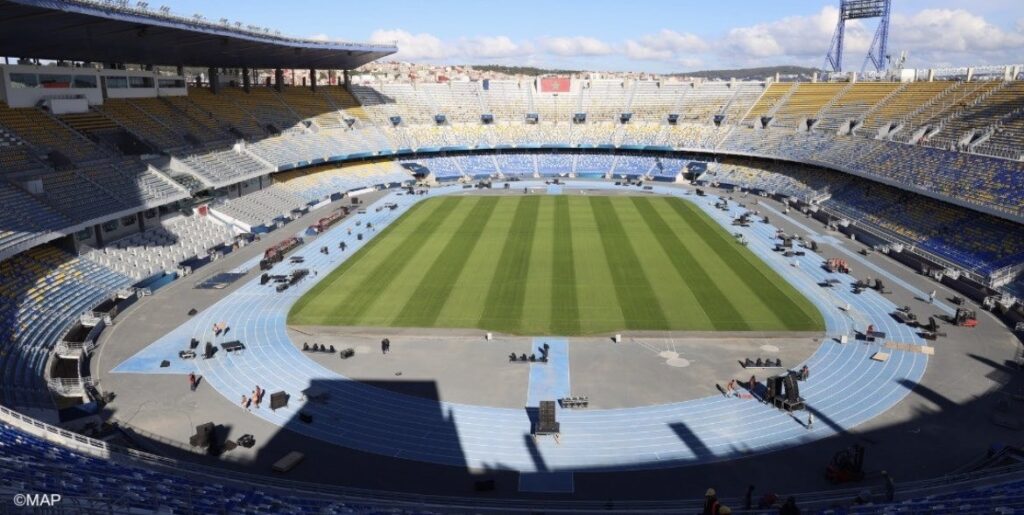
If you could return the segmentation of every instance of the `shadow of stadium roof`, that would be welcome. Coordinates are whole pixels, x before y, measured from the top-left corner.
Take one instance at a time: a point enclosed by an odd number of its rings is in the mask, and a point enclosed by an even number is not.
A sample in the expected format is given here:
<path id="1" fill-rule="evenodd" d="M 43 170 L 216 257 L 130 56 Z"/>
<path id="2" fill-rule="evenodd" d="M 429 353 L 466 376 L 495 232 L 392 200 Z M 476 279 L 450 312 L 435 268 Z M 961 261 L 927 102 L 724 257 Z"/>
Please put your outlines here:
<path id="1" fill-rule="evenodd" d="M 397 46 L 365 43 L 321 42 L 293 39 L 269 34 L 261 35 L 209 22 L 192 23 L 188 20 L 164 18 L 157 13 L 146 14 L 136 11 L 119 12 L 83 2 L 52 0 L 0 0 L 0 45 L 4 55 L 30 58 L 166 65 L 205 66 L 235 68 L 352 69 L 396 52 Z"/>

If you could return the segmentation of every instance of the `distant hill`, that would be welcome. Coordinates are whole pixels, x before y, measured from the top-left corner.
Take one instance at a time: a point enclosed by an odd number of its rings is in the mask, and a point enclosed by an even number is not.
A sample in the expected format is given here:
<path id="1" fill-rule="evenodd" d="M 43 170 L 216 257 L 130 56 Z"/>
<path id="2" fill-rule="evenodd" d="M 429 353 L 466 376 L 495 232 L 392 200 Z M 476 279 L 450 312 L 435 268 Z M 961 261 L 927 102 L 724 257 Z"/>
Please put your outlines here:
<path id="1" fill-rule="evenodd" d="M 670 74 L 670 76 L 682 77 L 705 78 L 711 80 L 728 80 L 732 78 L 747 80 L 759 80 L 769 77 L 774 77 L 776 73 L 786 77 L 792 77 L 809 78 L 815 73 L 821 74 L 823 71 L 813 68 L 794 66 L 769 66 L 769 67 L 717 70 L 707 70 L 691 72 Z"/>
<path id="2" fill-rule="evenodd" d="M 487 65 L 472 65 L 472 68 L 476 70 L 514 75 L 539 76 L 542 75 L 566 75 L 580 73 L 578 70 L 569 70 L 547 69 L 523 66 Z"/>

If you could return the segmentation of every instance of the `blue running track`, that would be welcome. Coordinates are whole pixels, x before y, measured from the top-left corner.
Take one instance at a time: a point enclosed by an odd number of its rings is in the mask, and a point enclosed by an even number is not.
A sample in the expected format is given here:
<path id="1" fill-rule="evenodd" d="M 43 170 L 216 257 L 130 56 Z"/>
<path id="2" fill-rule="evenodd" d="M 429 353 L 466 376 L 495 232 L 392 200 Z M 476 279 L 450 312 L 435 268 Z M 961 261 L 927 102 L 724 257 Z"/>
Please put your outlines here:
<path id="1" fill-rule="evenodd" d="M 526 472 L 641 469 L 714 462 L 791 447 L 848 430 L 887 411 L 911 391 L 906 385 L 920 381 L 928 362 L 925 354 L 893 350 L 887 363 L 868 359 L 881 345 L 856 342 L 841 345 L 832 339 L 872 324 L 898 342 L 924 344 L 914 331 L 888 316 L 897 307 L 874 291 L 852 295 L 849 276 L 833 276 L 821 269 L 822 257 L 814 253 L 788 259 L 772 251 L 775 227 L 759 223 L 741 229 L 730 224 L 742 209 L 734 207 L 727 213 L 713 207 L 716 196 L 698 197 L 681 188 L 656 186 L 653 193 L 683 197 L 695 203 L 731 232 L 743 232 L 751 250 L 811 299 L 825 317 L 827 337 L 806 363 L 814 373 L 800 390 L 819 422 L 811 432 L 786 414 L 755 401 L 717 396 L 676 403 L 607 410 L 561 410 L 561 445 L 547 438 L 530 444 L 530 421 L 526 410 L 441 402 L 395 393 L 348 379 L 307 359 L 288 338 L 285 325 L 290 306 L 315 283 L 309 279 L 280 294 L 254 279 L 116 367 L 117 373 L 196 373 L 233 404 L 257 384 L 270 391 L 286 390 L 294 400 L 285 410 L 254 409 L 254 416 L 332 444 L 393 457 L 457 466 L 502 468 Z M 392 193 L 379 202 L 395 202 L 399 207 L 346 220 L 294 253 L 306 257 L 302 266 L 326 275 L 371 239 L 356 240 L 356 218 L 383 229 L 424 198 L 463 192 L 460 187 L 444 187 L 418 197 Z M 552 346 L 552 359 L 564 360 L 564 365 L 532 365 L 527 403 L 569 392 L 568 341 L 542 338 Z M 192 336 L 204 341 L 242 340 L 248 348 L 242 353 L 186 362 L 176 358 Z M 314 382 L 329 390 L 330 402 L 301 406 L 297 394 Z M 615 189 L 609 182 L 569 181 L 568 188 Z M 295 422 L 299 409 L 309 410 L 321 423 L 308 425 Z M 212 324 L 224 321 L 232 327 L 227 337 L 214 338 Z M 844 283 L 832 289 L 817 286 L 826 276 L 838 278 Z M 277 265 L 273 273 L 286 273 L 292 266 L 286 262 Z M 543 182 L 526 182 L 516 186 L 543 187 Z M 336 249 L 343 240 L 350 246 L 344 254 Z M 325 245 L 333 250 L 326 256 L 316 250 Z M 171 368 L 158 368 L 164 358 L 172 363 Z M 850 311 L 838 309 L 849 302 Z"/>

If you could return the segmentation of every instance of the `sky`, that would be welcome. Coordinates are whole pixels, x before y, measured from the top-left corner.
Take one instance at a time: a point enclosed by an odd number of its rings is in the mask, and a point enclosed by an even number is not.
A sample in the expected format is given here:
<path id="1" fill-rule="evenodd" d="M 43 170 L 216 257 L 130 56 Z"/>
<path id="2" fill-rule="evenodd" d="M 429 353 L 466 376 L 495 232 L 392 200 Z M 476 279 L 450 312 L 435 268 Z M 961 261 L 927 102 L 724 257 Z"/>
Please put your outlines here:
<path id="1" fill-rule="evenodd" d="M 637 71 L 664 73 L 774 65 L 822 66 L 838 17 L 838 0 L 578 0 L 568 1 L 544 0 L 479 1 L 459 0 L 289 0 L 161 0 L 176 13 L 188 16 L 199 13 L 214 21 L 222 18 L 275 29 L 285 34 L 331 40 L 398 42 L 398 60 L 436 64 L 499 64 L 596 71 Z M 1024 63 L 1024 0 L 893 0 L 889 45 L 891 56 L 906 50 L 908 68 Z M 847 21 L 844 69 L 859 70 L 876 29 L 875 20 Z"/>

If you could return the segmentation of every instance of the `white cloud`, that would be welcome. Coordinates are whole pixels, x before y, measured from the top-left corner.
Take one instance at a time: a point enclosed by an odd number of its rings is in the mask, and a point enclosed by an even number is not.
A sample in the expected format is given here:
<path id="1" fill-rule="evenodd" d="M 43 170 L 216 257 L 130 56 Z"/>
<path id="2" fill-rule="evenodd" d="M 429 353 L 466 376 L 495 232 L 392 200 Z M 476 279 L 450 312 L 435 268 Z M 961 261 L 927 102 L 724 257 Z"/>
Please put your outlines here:
<path id="1" fill-rule="evenodd" d="M 607 62 L 618 68 L 671 71 L 700 67 L 715 68 L 785 64 L 821 66 L 830 43 L 838 16 L 838 8 L 825 6 L 810 14 L 784 17 L 756 24 L 725 29 L 718 34 L 700 35 L 666 29 L 644 35 L 615 41 L 586 36 L 550 36 L 527 40 L 516 40 L 504 35 L 468 37 L 446 41 L 430 33 L 413 33 L 400 29 L 381 29 L 372 33 L 371 39 L 376 42 L 398 41 L 400 60 L 453 63 L 499 61 L 521 64 L 584 68 L 586 63 Z M 997 20 L 998 24 L 965 9 L 954 6 L 947 8 L 930 8 L 908 13 L 893 13 L 889 54 L 909 51 L 911 66 L 931 66 L 1011 63 L 1020 61 L 1019 48 L 1024 47 L 1024 19 Z M 846 23 L 844 64 L 847 69 L 859 69 L 875 32 L 875 20 L 851 20 Z M 316 39 L 328 39 L 327 35 L 317 34 Z"/>
<path id="2" fill-rule="evenodd" d="M 599 56 L 608 55 L 613 52 L 612 46 L 596 38 L 580 36 L 573 37 L 548 37 L 540 39 L 540 47 L 549 53 L 560 56 Z"/>
<path id="3" fill-rule="evenodd" d="M 830 43 L 838 18 L 838 9 L 832 6 L 826 6 L 815 14 L 803 16 L 790 16 L 773 21 L 749 26 L 730 29 L 719 43 L 720 51 L 740 60 L 755 61 L 763 61 L 769 58 L 777 62 L 806 61 L 810 59 L 823 58 Z M 857 20 L 853 20 L 846 23 L 844 52 L 862 54 L 868 50 L 873 33 L 867 30 L 864 24 Z"/>
<path id="4" fill-rule="evenodd" d="M 890 47 L 893 51 L 908 50 L 913 59 L 927 61 L 961 61 L 965 58 L 973 57 L 980 60 L 994 62 L 1004 59 L 1003 65 L 1019 61 L 1019 50 L 1024 44 L 1024 23 L 1018 23 L 1015 30 L 1005 30 L 989 22 L 982 17 L 961 9 L 926 9 L 909 16 L 905 15 L 894 16 Z M 966 61 L 961 64 L 971 64 Z"/>
<path id="5" fill-rule="evenodd" d="M 442 59 L 454 55 L 454 49 L 439 38 L 429 33 L 422 33 L 414 34 L 401 29 L 381 29 L 373 32 L 370 37 L 370 41 L 376 43 L 397 43 L 399 51 L 394 58 L 413 61 L 420 60 Z"/>
<path id="6" fill-rule="evenodd" d="M 492 58 L 497 59 L 526 56 L 530 54 L 534 51 L 533 45 L 529 43 L 516 43 L 506 36 L 496 36 L 494 37 L 478 37 L 461 40 L 458 46 L 459 52 L 463 56 L 480 59 L 481 58 Z"/>
<path id="7" fill-rule="evenodd" d="M 627 40 L 623 46 L 623 52 L 628 58 L 636 60 L 676 61 L 692 59 L 692 55 L 708 51 L 709 45 L 701 38 L 693 34 L 676 32 L 668 29 L 663 29 L 657 33 L 643 36 L 637 40 Z"/>

